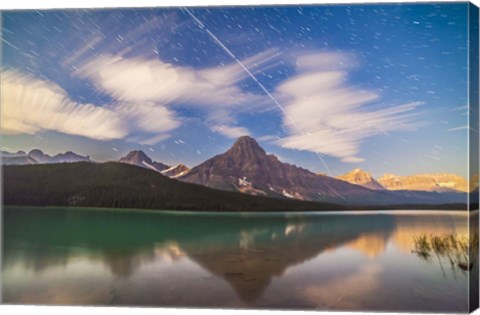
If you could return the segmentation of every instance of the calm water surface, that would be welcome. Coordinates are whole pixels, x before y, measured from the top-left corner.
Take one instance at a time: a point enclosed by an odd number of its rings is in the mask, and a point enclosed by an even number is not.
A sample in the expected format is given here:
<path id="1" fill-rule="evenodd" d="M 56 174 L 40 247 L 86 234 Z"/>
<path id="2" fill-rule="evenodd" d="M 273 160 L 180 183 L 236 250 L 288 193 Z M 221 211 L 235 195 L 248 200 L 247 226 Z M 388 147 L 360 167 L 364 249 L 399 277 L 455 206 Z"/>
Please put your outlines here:
<path id="1" fill-rule="evenodd" d="M 424 233 L 435 235 L 450 233 L 467 236 L 468 215 L 458 212 L 409 212 L 298 214 L 208 214 L 87 209 L 7 207 L 4 211 L 3 300 L 7 303 L 167 306 L 232 307 L 243 308 L 304 308 L 350 310 L 400 310 L 463 312 L 467 311 L 468 273 L 460 269 L 452 269 L 449 263 L 435 257 L 425 260 L 412 253 L 414 236 Z"/>

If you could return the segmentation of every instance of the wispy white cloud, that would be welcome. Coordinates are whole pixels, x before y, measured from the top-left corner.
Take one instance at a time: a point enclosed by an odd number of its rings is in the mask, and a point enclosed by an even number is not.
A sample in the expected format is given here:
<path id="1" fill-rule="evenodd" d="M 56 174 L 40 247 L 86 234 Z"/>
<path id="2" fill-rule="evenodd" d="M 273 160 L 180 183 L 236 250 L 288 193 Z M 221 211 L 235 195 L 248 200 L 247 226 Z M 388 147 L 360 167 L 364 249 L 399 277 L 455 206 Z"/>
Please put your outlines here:
<path id="1" fill-rule="evenodd" d="M 104 36 L 98 31 L 96 31 L 87 38 L 83 44 L 76 49 L 72 51 L 72 53 L 67 55 L 61 63 L 64 66 L 69 66 L 73 64 L 78 60 L 80 60 L 86 55 L 90 53 L 95 50 L 96 46 L 104 40 Z"/>
<path id="2" fill-rule="evenodd" d="M 469 126 L 467 125 L 463 126 L 460 126 L 452 128 L 447 129 L 447 131 L 451 132 L 452 131 L 467 130 L 469 129 Z"/>
<path id="3" fill-rule="evenodd" d="M 139 143 L 145 145 L 154 145 L 162 141 L 171 137 L 169 134 L 158 134 L 160 135 L 152 136 L 131 136 L 126 139 L 127 141 L 132 142 Z"/>
<path id="4" fill-rule="evenodd" d="M 321 71 L 336 71 L 339 69 L 350 69 L 359 65 L 353 54 L 347 53 L 330 52 L 328 51 L 317 52 L 303 52 L 297 53 L 294 57 L 297 70 L 302 73 L 304 72 Z"/>
<path id="5" fill-rule="evenodd" d="M 137 130 L 155 135 L 166 133 L 180 126 L 180 120 L 173 111 L 164 106 L 153 103 L 122 103 L 114 104 L 106 106 L 117 113 L 122 117 L 124 122 L 129 125 L 129 130 L 133 131 Z"/>
<path id="6" fill-rule="evenodd" d="M 258 95 L 244 92 L 239 86 L 239 82 L 246 78 L 245 72 L 237 64 L 232 64 L 222 67 L 217 67 L 197 70 L 192 68 L 177 66 L 157 59 L 139 57 L 133 58 L 125 58 L 114 55 L 102 55 L 86 63 L 76 71 L 74 75 L 92 80 L 98 89 L 110 95 L 117 100 L 127 102 L 153 102 L 166 104 L 179 103 L 188 103 L 192 106 L 227 107 L 244 104 L 259 98 Z M 273 51 L 267 51 L 246 59 L 245 63 L 253 67 L 266 64 L 275 55 Z"/>
<path id="7" fill-rule="evenodd" d="M 69 99 L 67 93 L 51 82 L 43 81 L 12 71 L 6 72 L 1 81 L 5 91 L 2 96 L 2 131 L 11 133 L 18 132 L 33 134 L 43 130 L 55 130 L 102 140 L 123 138 L 131 141 L 152 145 L 169 137 L 170 133 L 181 125 L 181 119 L 176 112 L 180 106 L 194 107 L 201 112 L 205 121 L 213 131 L 230 138 L 253 134 L 243 125 L 239 125 L 237 116 L 244 111 L 264 110 L 263 105 L 273 102 L 270 96 L 246 92 L 239 85 L 250 76 L 238 62 L 216 67 L 199 69 L 175 65 L 156 58 L 138 57 L 127 58 L 123 56 L 107 54 L 88 59 L 76 68 L 74 75 L 92 82 L 98 90 L 111 96 L 114 102 L 101 106 L 75 103 Z M 417 128 L 419 101 L 396 106 L 386 106 L 380 103 L 381 96 L 375 92 L 350 84 L 348 80 L 349 74 L 359 64 L 352 55 L 335 52 L 320 52 L 297 54 L 292 58 L 282 57 L 277 49 L 270 49 L 242 60 L 242 64 L 252 72 L 267 71 L 276 66 L 290 63 L 295 69 L 295 74 L 274 89 L 271 96 L 279 102 L 280 112 L 287 135 L 276 139 L 264 138 L 284 148 L 308 151 L 332 156 L 348 163 L 359 163 L 364 160 L 360 155 L 361 144 L 368 138 L 380 134 Z M 90 41 L 94 46 L 100 39 L 94 36 Z"/>
<path id="8" fill-rule="evenodd" d="M 165 107 L 150 103 L 135 104 L 127 103 L 115 103 L 98 106 L 90 104 L 84 104 L 72 101 L 61 87 L 50 81 L 42 80 L 15 70 L 8 70 L 2 72 L 1 84 L 2 88 L 1 103 L 2 110 L 1 121 L 1 129 L 3 134 L 34 134 L 49 130 L 101 140 L 122 139 L 141 130 L 149 140 L 161 136 L 165 137 L 169 131 L 179 126 L 178 120 L 174 113 Z"/>
<path id="9" fill-rule="evenodd" d="M 188 23 L 179 21 L 177 12 L 170 12 L 161 15 L 157 15 L 146 19 L 142 22 L 124 32 L 115 36 L 111 35 L 107 36 L 99 29 L 94 28 L 89 35 L 82 36 L 81 38 L 76 37 L 68 47 L 66 47 L 65 56 L 60 62 L 62 66 L 68 69 L 76 69 L 89 60 L 100 54 L 108 53 L 123 56 L 134 54 L 146 57 L 152 57 L 159 53 L 154 50 L 158 44 L 150 35 L 153 30 L 156 38 L 166 39 L 170 38 L 175 31 L 189 24 Z M 106 16 L 102 23 L 104 25 L 111 25 L 113 28 L 118 22 L 123 13 Z M 82 12 L 78 12 L 77 18 L 82 20 L 85 19 Z M 170 27 L 165 27 L 165 25 L 170 25 Z"/>
<path id="10" fill-rule="evenodd" d="M 212 130 L 225 136 L 226 137 L 234 139 L 242 136 L 249 135 L 250 135 L 250 132 L 245 128 L 236 126 L 220 125 L 216 125 L 212 127 Z"/>
<path id="11" fill-rule="evenodd" d="M 365 159 L 364 158 L 354 157 L 344 157 L 343 159 L 342 157 L 342 162 L 349 163 L 360 163 L 365 161 Z"/>
<path id="12" fill-rule="evenodd" d="M 89 58 L 93 50 L 103 46 L 103 35 L 94 33 L 76 52 L 63 62 L 67 65 L 75 65 L 74 75 L 91 81 L 99 91 L 109 95 L 113 99 L 111 103 L 100 106 L 72 102 L 67 93 L 55 83 L 26 75 L 14 70 L 8 70 L 2 78 L 2 86 L 5 91 L 2 96 L 2 131 L 10 133 L 24 133 L 33 134 L 46 130 L 52 130 L 102 140 L 119 139 L 152 145 L 168 138 L 171 131 L 181 126 L 181 120 L 177 113 L 177 105 L 195 107 L 203 112 L 204 121 L 211 126 L 212 130 L 227 137 L 250 134 L 246 128 L 236 126 L 236 115 L 262 104 L 263 96 L 245 92 L 240 87 L 240 83 L 248 77 L 244 70 L 236 63 L 210 68 L 196 69 L 174 65 L 163 61 L 157 57 L 137 57 L 127 58 L 121 55 L 102 55 Z M 244 59 L 243 63 L 253 70 L 264 70 L 276 63 L 279 51 L 270 49 Z M 159 21 L 149 21 L 150 25 L 156 25 Z"/>
<path id="13" fill-rule="evenodd" d="M 276 140 L 280 139 L 279 138 L 278 136 L 270 135 L 263 135 L 265 136 L 261 136 L 256 139 L 259 141 L 264 142 L 268 142 Z"/>
<path id="14" fill-rule="evenodd" d="M 86 62 L 75 71 L 74 75 L 92 81 L 98 90 L 109 95 L 120 103 L 133 104 L 157 104 L 173 110 L 179 105 L 194 107 L 203 111 L 205 119 L 213 125 L 212 130 L 228 137 L 238 133 L 251 134 L 245 127 L 239 128 L 235 126 L 235 116 L 242 112 L 253 109 L 264 102 L 264 96 L 243 91 L 239 84 L 249 76 L 239 64 L 233 62 L 227 65 L 209 68 L 197 69 L 175 65 L 163 61 L 157 58 L 146 58 L 142 57 L 126 58 L 116 55 L 102 55 Z M 270 49 L 244 59 L 242 63 L 253 71 L 263 71 L 277 64 L 279 54 L 276 49 Z M 132 111 L 138 111 L 137 107 L 128 109 Z M 149 121 L 143 122 L 147 125 L 151 125 Z"/>
<path id="15" fill-rule="evenodd" d="M 81 104 L 71 101 L 64 90 L 52 82 L 40 80 L 13 70 L 2 71 L 1 84 L 2 88 L 1 99 L 2 114 L 1 119 L 1 129 L 4 134 L 17 134 L 21 133 L 32 134 L 46 130 L 53 130 L 68 134 L 77 135 L 103 140 L 115 139 L 124 137 L 128 132 L 122 123 L 121 117 L 116 113 L 106 108 L 95 106 L 91 104 Z"/>
<path id="16" fill-rule="evenodd" d="M 359 154 L 362 142 L 366 139 L 378 134 L 386 134 L 393 131 L 413 129 L 419 125 L 415 122 L 418 115 L 417 109 L 422 103 L 414 102 L 397 106 L 384 106 L 380 109 L 373 109 L 372 105 L 378 105 L 381 96 L 376 93 L 349 84 L 348 79 L 349 72 L 358 64 L 352 56 L 340 53 L 321 52 L 297 57 L 296 66 L 296 75 L 291 77 L 277 88 L 276 96 L 283 101 L 283 117 L 284 125 L 288 131 L 289 135 L 274 142 L 285 148 L 309 151 L 336 157 L 347 163 L 358 163 L 364 160 Z"/>

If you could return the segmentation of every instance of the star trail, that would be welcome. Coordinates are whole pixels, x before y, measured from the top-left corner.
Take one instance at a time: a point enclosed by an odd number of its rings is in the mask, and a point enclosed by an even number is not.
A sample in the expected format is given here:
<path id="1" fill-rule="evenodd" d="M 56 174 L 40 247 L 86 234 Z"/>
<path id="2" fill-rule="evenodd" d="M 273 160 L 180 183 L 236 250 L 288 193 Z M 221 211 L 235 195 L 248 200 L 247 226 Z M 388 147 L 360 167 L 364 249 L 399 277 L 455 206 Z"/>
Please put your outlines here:
<path id="1" fill-rule="evenodd" d="M 236 137 L 248 134 L 257 139 L 264 148 L 284 161 L 315 171 L 338 175 L 358 166 L 377 175 L 392 172 L 403 174 L 435 172 L 453 172 L 466 176 L 467 153 L 467 107 L 468 5 L 464 3 L 421 4 L 403 4 L 235 7 L 67 10 L 2 12 L 2 150 L 12 151 L 39 148 L 49 153 L 71 150 L 102 161 L 116 159 L 132 149 L 144 149 L 155 159 L 168 164 L 182 163 L 193 166 L 228 148 Z"/>

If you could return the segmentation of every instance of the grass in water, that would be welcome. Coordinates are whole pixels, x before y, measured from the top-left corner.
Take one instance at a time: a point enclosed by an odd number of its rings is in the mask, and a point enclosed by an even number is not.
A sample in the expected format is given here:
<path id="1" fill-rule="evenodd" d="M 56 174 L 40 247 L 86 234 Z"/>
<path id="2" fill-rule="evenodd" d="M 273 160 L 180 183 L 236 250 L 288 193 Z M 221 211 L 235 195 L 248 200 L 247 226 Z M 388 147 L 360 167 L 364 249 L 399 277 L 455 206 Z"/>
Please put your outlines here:
<path id="1" fill-rule="evenodd" d="M 470 239 L 467 237 L 460 237 L 455 234 L 431 235 L 421 234 L 423 235 L 414 236 L 414 248 L 413 253 L 426 260 L 430 259 L 431 256 L 435 255 L 441 264 L 441 259 L 447 259 L 453 268 L 459 268 L 467 271 L 471 269 L 478 258 L 477 249 L 478 251 L 479 239 L 478 234 L 476 234 Z"/>

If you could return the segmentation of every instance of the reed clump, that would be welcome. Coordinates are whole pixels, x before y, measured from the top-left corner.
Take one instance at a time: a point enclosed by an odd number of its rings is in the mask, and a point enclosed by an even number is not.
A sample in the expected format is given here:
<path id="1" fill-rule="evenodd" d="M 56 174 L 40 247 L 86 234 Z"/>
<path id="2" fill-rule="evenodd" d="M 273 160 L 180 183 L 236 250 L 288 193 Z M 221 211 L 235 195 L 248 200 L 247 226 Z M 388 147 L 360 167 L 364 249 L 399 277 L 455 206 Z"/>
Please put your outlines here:
<path id="1" fill-rule="evenodd" d="M 422 234 L 420 235 L 414 236 L 414 249 L 411 251 L 422 258 L 427 260 L 434 255 L 440 260 L 441 258 L 448 260 L 453 268 L 458 268 L 469 271 L 477 261 L 478 255 L 479 235 L 475 234 L 470 238 L 463 236 L 459 236 L 455 234 L 431 235 Z"/>

